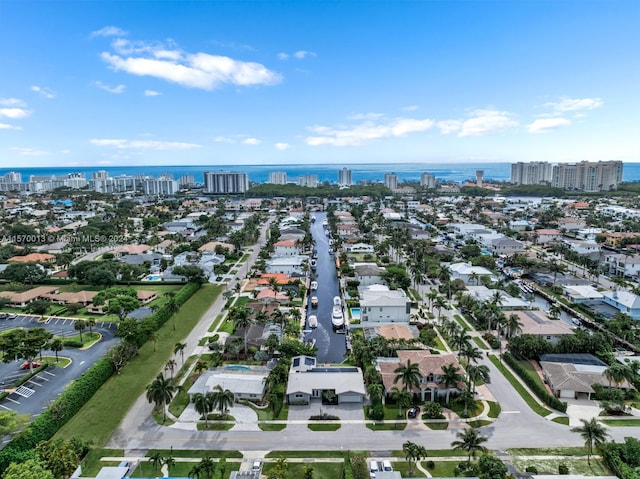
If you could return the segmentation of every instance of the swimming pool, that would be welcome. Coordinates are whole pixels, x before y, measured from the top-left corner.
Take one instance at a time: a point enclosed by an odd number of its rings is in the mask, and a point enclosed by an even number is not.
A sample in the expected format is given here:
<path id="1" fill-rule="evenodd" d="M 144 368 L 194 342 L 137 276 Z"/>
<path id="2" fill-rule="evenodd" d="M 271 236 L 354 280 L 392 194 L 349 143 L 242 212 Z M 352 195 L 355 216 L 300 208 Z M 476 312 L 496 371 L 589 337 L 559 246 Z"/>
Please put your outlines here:
<path id="1" fill-rule="evenodd" d="M 160 281 L 162 280 L 161 276 L 155 275 L 148 275 L 145 279 L 148 281 Z"/>
<path id="2" fill-rule="evenodd" d="M 249 366 L 239 365 L 229 365 L 224 367 L 226 368 L 224 369 L 233 370 L 249 370 L 250 368 Z"/>
<path id="3" fill-rule="evenodd" d="M 351 315 L 351 319 L 354 320 L 360 320 L 361 318 L 361 309 L 359 308 L 350 308 Z"/>

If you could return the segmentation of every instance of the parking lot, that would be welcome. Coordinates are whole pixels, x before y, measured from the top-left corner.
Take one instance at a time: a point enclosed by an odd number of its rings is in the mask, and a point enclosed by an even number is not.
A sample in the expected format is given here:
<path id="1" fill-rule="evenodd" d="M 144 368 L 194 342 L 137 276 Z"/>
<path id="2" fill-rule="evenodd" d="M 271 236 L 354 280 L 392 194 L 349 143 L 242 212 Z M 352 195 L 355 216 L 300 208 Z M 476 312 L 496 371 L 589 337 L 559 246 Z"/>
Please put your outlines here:
<path id="1" fill-rule="evenodd" d="M 0 403 L 0 409 L 16 411 L 21 414 L 27 414 L 33 417 L 38 415 L 53 400 L 63 391 L 68 383 L 82 374 L 98 359 L 104 355 L 119 339 L 115 337 L 117 323 L 98 321 L 92 330 L 102 335 L 101 341 L 86 350 L 72 349 L 64 349 L 58 353 L 59 356 L 68 358 L 72 361 L 66 368 L 48 367 L 14 390 L 4 399 Z M 18 314 L 14 319 L 0 319 L 0 333 L 15 328 L 32 328 L 41 327 L 57 336 L 64 337 L 73 336 L 79 334 L 74 328 L 74 319 L 53 317 L 41 322 L 39 316 Z M 28 373 L 28 368 L 22 369 L 24 360 L 17 360 L 6 363 L 0 363 L 0 387 L 6 388 Z M 56 354 L 48 350 L 43 350 L 43 355 L 53 356 Z"/>

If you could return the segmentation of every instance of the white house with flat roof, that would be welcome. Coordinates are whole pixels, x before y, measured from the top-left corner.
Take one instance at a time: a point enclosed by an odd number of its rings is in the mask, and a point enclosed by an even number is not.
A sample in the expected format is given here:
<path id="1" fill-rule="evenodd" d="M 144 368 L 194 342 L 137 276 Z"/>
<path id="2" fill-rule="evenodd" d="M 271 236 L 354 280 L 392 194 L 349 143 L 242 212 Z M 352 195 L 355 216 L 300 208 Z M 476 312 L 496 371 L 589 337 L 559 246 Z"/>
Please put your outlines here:
<path id="1" fill-rule="evenodd" d="M 603 299 L 603 294 L 591 285 L 563 285 L 563 294 L 568 298 L 571 303 L 576 304 Z"/>
<path id="2" fill-rule="evenodd" d="M 473 286 L 466 286 L 467 291 L 462 293 L 471 296 L 480 302 L 490 301 L 495 293 L 499 293 L 502 301 L 499 306 L 502 309 L 508 310 L 513 309 L 522 309 L 529 308 L 530 304 L 522 299 L 514 297 L 502 290 L 490 289 L 483 285 Z"/>
<path id="3" fill-rule="evenodd" d="M 469 284 L 472 277 L 477 277 L 478 279 L 483 276 L 488 276 L 491 281 L 495 281 L 495 277 L 492 272 L 485 268 L 478 266 L 474 266 L 469 263 L 454 263 L 449 266 L 449 270 L 451 271 L 451 280 L 461 279 L 465 284 Z"/>
<path id="4" fill-rule="evenodd" d="M 302 275 L 304 271 L 304 265 L 308 258 L 305 256 L 297 255 L 299 256 L 274 257 L 266 262 L 266 273 L 281 273 L 289 275 Z"/>
<path id="5" fill-rule="evenodd" d="M 219 367 L 211 369 L 202 373 L 187 393 L 191 396 L 197 393 L 204 393 L 211 392 L 218 386 L 224 390 L 228 390 L 232 391 L 236 400 L 241 399 L 255 400 L 259 401 L 263 399 L 265 392 L 265 386 L 264 381 L 270 370 L 267 366 L 228 365 L 224 365 Z"/>

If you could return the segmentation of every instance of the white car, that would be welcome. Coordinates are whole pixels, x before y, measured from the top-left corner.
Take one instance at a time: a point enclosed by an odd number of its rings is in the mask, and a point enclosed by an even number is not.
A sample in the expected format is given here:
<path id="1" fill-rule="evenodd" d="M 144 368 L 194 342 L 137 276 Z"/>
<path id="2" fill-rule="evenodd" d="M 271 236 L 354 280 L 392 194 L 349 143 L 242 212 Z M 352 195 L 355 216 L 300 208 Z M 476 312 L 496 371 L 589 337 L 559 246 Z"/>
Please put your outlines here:
<path id="1" fill-rule="evenodd" d="M 261 471 L 262 466 L 262 462 L 259 460 L 257 460 L 253 462 L 251 471 Z"/>

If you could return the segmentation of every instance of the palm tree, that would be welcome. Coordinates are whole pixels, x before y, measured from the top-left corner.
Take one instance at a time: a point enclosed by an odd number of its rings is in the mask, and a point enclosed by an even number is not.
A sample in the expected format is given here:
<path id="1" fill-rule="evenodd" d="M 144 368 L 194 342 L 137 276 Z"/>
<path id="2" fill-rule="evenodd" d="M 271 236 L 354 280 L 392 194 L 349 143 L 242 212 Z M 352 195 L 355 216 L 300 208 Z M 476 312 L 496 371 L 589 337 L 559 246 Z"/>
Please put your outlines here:
<path id="1" fill-rule="evenodd" d="M 368 391 L 370 399 L 372 403 L 376 403 L 382 400 L 384 389 L 383 385 L 379 383 L 371 383 L 368 387 Z"/>
<path id="2" fill-rule="evenodd" d="M 156 407 L 162 407 L 163 415 L 163 420 L 166 421 L 166 407 L 171 401 L 175 392 L 175 388 L 171 382 L 171 381 L 165 379 L 163 375 L 159 373 L 152 383 L 147 386 L 146 396 L 149 402 L 153 402 Z"/>
<path id="3" fill-rule="evenodd" d="M 206 394 L 200 393 L 195 393 L 192 398 L 192 402 L 197 413 L 204 417 L 205 421 L 205 429 L 208 429 L 208 418 L 209 414 L 213 411 L 214 407 L 214 400 L 213 393 L 207 392 Z"/>
<path id="4" fill-rule="evenodd" d="M 279 324 L 281 328 L 280 341 L 282 342 L 283 335 L 284 329 L 283 324 L 285 320 L 285 316 L 281 309 L 280 308 L 276 308 L 271 314 L 271 318 L 272 320 L 275 324 Z"/>
<path id="5" fill-rule="evenodd" d="M 213 392 L 213 401 L 215 406 L 220 412 L 220 416 L 226 416 L 229 407 L 230 407 L 234 404 L 235 398 L 234 393 L 227 389 L 223 390 L 221 386 L 217 385 Z"/>
<path id="6" fill-rule="evenodd" d="M 463 450 L 467 452 L 468 456 L 468 463 L 470 463 L 471 457 L 476 455 L 477 452 L 484 452 L 488 449 L 481 444 L 487 442 L 487 437 L 481 436 L 475 428 L 470 428 L 457 433 L 458 440 L 452 442 L 451 445 L 454 450 Z"/>
<path id="7" fill-rule="evenodd" d="M 215 473 L 216 465 L 214 461 L 208 456 L 203 457 L 198 465 L 198 470 L 202 477 L 199 476 L 199 479 L 211 479 Z"/>
<path id="8" fill-rule="evenodd" d="M 504 325 L 504 329 L 506 337 L 510 339 L 516 336 L 522 332 L 522 323 L 517 314 L 513 313 L 508 316 L 506 321 Z"/>
<path id="9" fill-rule="evenodd" d="M 466 345 L 470 344 L 471 336 L 463 329 L 459 329 L 450 339 L 451 346 L 458 350 L 460 353 Z"/>
<path id="10" fill-rule="evenodd" d="M 605 443 L 609 437 L 609 435 L 606 431 L 603 425 L 598 422 L 595 417 L 589 420 L 581 419 L 583 426 L 571 429 L 571 431 L 579 433 L 585 441 L 585 446 L 588 451 L 588 463 L 590 466 L 590 457 L 593 453 L 594 446 L 598 447 Z"/>
<path id="11" fill-rule="evenodd" d="M 60 338 L 54 338 L 49 344 L 49 346 L 50 350 L 55 351 L 56 363 L 58 362 L 58 352 L 63 350 L 64 346 L 64 341 Z"/>
<path id="12" fill-rule="evenodd" d="M 250 310 L 245 307 L 233 307 L 229 314 L 232 318 L 234 322 L 234 329 L 243 329 L 244 331 L 243 335 L 244 351 L 245 357 L 247 353 L 247 338 L 250 326 L 254 323 L 254 320 L 250 314 L 249 315 Z"/>
<path id="13" fill-rule="evenodd" d="M 154 451 L 154 452 L 150 454 L 148 461 L 152 463 L 153 470 L 156 471 L 161 465 L 163 461 L 163 457 L 161 453 L 158 451 Z"/>
<path id="14" fill-rule="evenodd" d="M 439 296 L 435 299 L 434 306 L 438 311 L 438 321 L 440 324 L 441 317 L 441 313 L 442 309 L 447 307 L 447 303 L 445 299 L 443 297 Z"/>
<path id="15" fill-rule="evenodd" d="M 490 371 L 488 366 L 484 365 L 477 365 L 469 364 L 466 371 L 469 385 L 472 385 L 472 388 L 474 395 L 476 391 L 476 384 L 479 380 L 486 384 L 490 382 Z"/>
<path id="16" fill-rule="evenodd" d="M 629 368 L 624 365 L 619 363 L 615 363 L 604 370 L 602 374 L 609 382 L 609 388 L 611 388 L 613 382 L 617 388 L 629 375 Z"/>
<path id="17" fill-rule="evenodd" d="M 394 378 L 394 384 L 402 382 L 404 391 L 409 391 L 419 387 L 422 375 L 421 374 L 418 363 L 412 363 L 409 359 L 406 365 L 403 364 L 397 367 L 394 371 L 396 375 Z"/>
<path id="18" fill-rule="evenodd" d="M 184 350 L 187 346 L 186 343 L 177 342 L 174 346 L 174 354 L 176 354 L 180 353 L 181 357 L 181 366 L 184 366 Z"/>
<path id="19" fill-rule="evenodd" d="M 402 408 L 410 405 L 411 401 L 411 394 L 405 390 L 401 390 L 394 386 L 391 391 L 391 398 L 397 403 L 398 407 L 398 417 L 402 417 Z"/>
<path id="20" fill-rule="evenodd" d="M 476 405 L 476 401 L 474 395 L 474 394 L 471 390 L 467 388 L 461 392 L 456 401 L 463 404 L 464 409 L 463 412 L 463 417 L 466 418 L 469 416 L 468 409 L 474 409 Z"/>
<path id="21" fill-rule="evenodd" d="M 169 370 L 171 373 L 171 379 L 173 379 L 174 370 L 177 365 L 176 361 L 172 359 L 169 359 L 166 364 L 165 366 L 165 370 Z"/>
<path id="22" fill-rule="evenodd" d="M 410 441 L 406 441 L 403 445 L 403 450 L 406 459 L 409 463 L 408 473 L 412 475 L 414 463 L 420 461 L 427 456 L 426 448 L 420 445 L 414 443 Z"/>
<path id="23" fill-rule="evenodd" d="M 426 295 L 426 297 L 429 303 L 429 309 L 432 311 L 433 306 L 434 302 L 438 296 L 438 291 L 435 289 L 431 289 Z"/>
<path id="24" fill-rule="evenodd" d="M 555 319 L 559 318 L 562 311 L 562 309 L 559 305 L 554 303 L 550 306 L 549 311 L 549 316 Z"/>
<path id="25" fill-rule="evenodd" d="M 92 333 L 92 327 L 96 326 L 96 321 L 94 318 L 90 318 L 86 320 L 86 324 L 89 330 L 90 336 Z"/>
<path id="26" fill-rule="evenodd" d="M 164 307 L 165 309 L 169 314 L 172 319 L 173 330 L 177 329 L 176 328 L 175 319 L 175 315 L 178 311 L 180 308 L 174 296 L 171 296 L 165 304 Z"/>
<path id="27" fill-rule="evenodd" d="M 483 355 L 479 348 L 475 347 L 472 343 L 466 343 L 465 344 L 460 351 L 459 354 L 467 360 L 467 364 L 473 363 L 477 363 L 483 356 Z"/>
<path id="28" fill-rule="evenodd" d="M 80 337 L 80 341 L 82 344 L 82 331 L 86 330 L 87 325 L 85 320 L 75 320 L 74 323 L 74 329 L 79 332 Z"/>
<path id="29" fill-rule="evenodd" d="M 153 345 L 153 351 L 156 352 L 157 348 L 157 344 L 160 338 L 160 335 L 158 331 L 154 330 L 150 330 L 148 333 L 149 339 L 152 341 Z"/>
<path id="30" fill-rule="evenodd" d="M 163 462 L 166 467 L 167 467 L 167 471 L 170 473 L 172 468 L 175 466 L 175 459 L 170 455 L 166 457 L 164 457 Z"/>
<path id="31" fill-rule="evenodd" d="M 441 370 L 442 372 L 439 376 L 439 383 L 443 385 L 446 390 L 447 389 L 445 402 L 449 405 L 450 396 L 450 392 L 451 388 L 459 386 L 457 385 L 462 379 L 459 369 L 455 364 L 442 365 Z"/>

